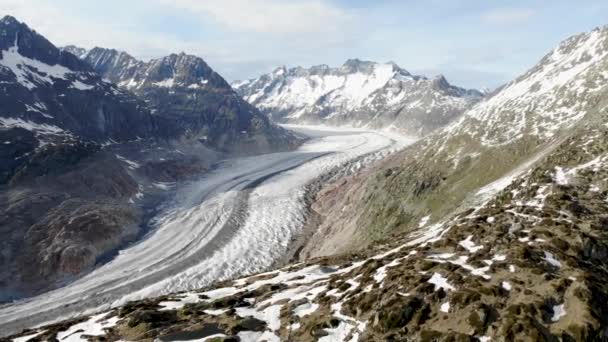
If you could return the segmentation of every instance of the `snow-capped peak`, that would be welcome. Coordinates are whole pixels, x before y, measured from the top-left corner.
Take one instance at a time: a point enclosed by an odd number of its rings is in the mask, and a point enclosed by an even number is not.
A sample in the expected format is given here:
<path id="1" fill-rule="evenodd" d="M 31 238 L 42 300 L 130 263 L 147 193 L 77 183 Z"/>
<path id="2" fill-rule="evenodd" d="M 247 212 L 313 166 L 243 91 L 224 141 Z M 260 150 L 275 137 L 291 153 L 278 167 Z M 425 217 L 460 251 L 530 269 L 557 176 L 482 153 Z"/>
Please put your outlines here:
<path id="1" fill-rule="evenodd" d="M 234 83 L 233 87 L 248 101 L 276 120 L 281 121 L 308 123 L 325 123 L 339 125 L 400 128 L 411 134 L 420 135 L 448 122 L 471 104 L 481 97 L 481 93 L 452 86 L 442 77 L 429 81 L 426 77 L 413 75 L 393 62 L 379 63 L 350 58 L 341 67 L 333 68 L 326 65 L 320 65 L 307 68 L 298 67 L 289 69 L 282 67 L 276 69 L 271 73 L 249 81 Z M 441 118 L 429 118 L 436 115 Z"/>
<path id="2" fill-rule="evenodd" d="M 608 84 L 608 25 L 567 39 L 543 58 L 538 64 L 523 75 L 499 89 L 491 96 L 468 111 L 461 120 L 447 129 L 452 134 L 472 134 L 480 136 L 484 144 L 489 146 L 509 144 L 527 135 L 533 135 L 542 139 L 549 139 L 560 129 L 576 123 L 592 108 L 600 93 Z"/>

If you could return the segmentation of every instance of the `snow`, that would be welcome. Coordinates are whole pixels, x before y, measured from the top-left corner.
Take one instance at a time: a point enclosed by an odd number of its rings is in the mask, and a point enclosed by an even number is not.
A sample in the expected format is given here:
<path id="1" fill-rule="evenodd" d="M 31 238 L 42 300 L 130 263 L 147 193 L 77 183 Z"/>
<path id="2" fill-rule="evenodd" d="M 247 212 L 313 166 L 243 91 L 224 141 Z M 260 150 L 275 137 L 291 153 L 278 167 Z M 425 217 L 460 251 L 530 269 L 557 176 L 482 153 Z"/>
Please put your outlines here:
<path id="1" fill-rule="evenodd" d="M 153 186 L 161 190 L 166 190 L 164 191 L 170 190 L 174 184 L 175 183 L 161 182 L 156 182 L 151 184 L 153 185 Z"/>
<path id="2" fill-rule="evenodd" d="M 353 329 L 352 325 L 345 322 L 340 322 L 336 328 L 326 329 L 323 330 L 328 334 L 325 336 L 323 336 L 318 339 L 319 342 L 330 342 L 345 341 L 346 338 L 350 333 Z"/>
<path id="3" fill-rule="evenodd" d="M 448 262 L 461 267 L 470 272 L 472 275 L 479 276 L 487 280 L 491 278 L 491 276 L 485 273 L 491 270 L 489 266 L 477 268 L 467 264 L 468 258 L 468 256 L 461 256 L 456 259 L 452 260 L 448 260 Z"/>
<path id="4" fill-rule="evenodd" d="M 87 321 L 73 325 L 68 329 L 57 334 L 57 339 L 63 342 L 78 342 L 82 341 L 82 335 L 101 336 L 105 335 L 104 329 L 114 327 L 119 319 L 117 315 L 108 319 L 103 318 L 108 315 L 106 313 L 91 316 Z"/>
<path id="5" fill-rule="evenodd" d="M 25 104 L 26 110 L 27 111 L 37 112 L 47 119 L 53 119 L 53 116 L 50 115 L 44 112 L 44 110 L 48 110 L 48 109 L 43 103 L 37 102 L 32 105 L 31 107 L 29 104 Z"/>
<path id="6" fill-rule="evenodd" d="M 0 127 L 6 127 L 10 128 L 17 127 L 21 128 L 41 134 L 48 135 L 66 134 L 67 132 L 56 126 L 47 124 L 41 124 L 30 121 L 24 120 L 20 118 L 4 117 L 0 117 Z"/>
<path id="7" fill-rule="evenodd" d="M 400 264 L 403 258 L 398 258 L 383 266 L 377 269 L 373 277 L 375 281 L 383 286 L 383 281 L 385 278 L 387 274 L 387 268 L 392 267 L 394 267 Z"/>
<path id="8" fill-rule="evenodd" d="M 204 313 L 215 316 L 218 316 L 223 314 L 229 311 L 227 310 L 229 309 L 221 309 L 219 310 L 204 310 Z"/>
<path id="9" fill-rule="evenodd" d="M 215 338 L 222 338 L 227 337 L 227 335 L 219 333 L 218 334 L 214 334 L 203 338 L 202 339 L 190 340 L 181 340 L 184 341 L 192 341 L 201 342 L 208 341 Z"/>
<path id="10" fill-rule="evenodd" d="M 199 296 L 197 294 L 193 293 L 187 293 L 187 294 L 178 300 L 176 301 L 170 301 L 160 302 L 159 305 L 161 307 L 160 311 L 167 310 L 173 310 L 182 308 L 185 304 L 187 304 L 196 303 L 201 301 Z"/>
<path id="11" fill-rule="evenodd" d="M 555 172 L 553 178 L 556 183 L 560 185 L 569 185 L 571 178 L 576 176 L 578 172 L 589 169 L 593 172 L 597 172 L 608 163 L 608 156 L 598 156 L 592 160 L 569 169 L 564 168 L 560 167 L 555 167 Z"/>
<path id="12" fill-rule="evenodd" d="M 335 68 L 323 67 L 321 72 L 311 69 L 296 68 L 288 70 L 283 68 L 254 80 L 233 83 L 233 87 L 243 93 L 246 100 L 259 108 L 286 113 L 287 119 L 307 122 L 311 117 L 318 121 L 334 122 L 362 127 L 381 127 L 400 126 L 400 121 L 392 117 L 383 117 L 384 112 L 397 111 L 404 108 L 417 109 L 423 106 L 441 110 L 450 109 L 464 109 L 471 99 L 452 94 L 444 94 L 433 89 L 430 85 L 432 81 L 422 77 L 416 78 L 391 63 L 369 63 L 363 68 L 353 69 L 349 67 Z M 356 110 L 375 112 L 376 115 L 363 118 L 350 116 Z M 339 117 L 341 120 L 330 120 Z"/>
<path id="13" fill-rule="evenodd" d="M 599 89 L 587 87 L 584 82 L 588 75 L 596 73 L 608 54 L 608 49 L 602 48 L 607 36 L 604 31 L 595 30 L 567 40 L 528 72 L 505 86 L 498 93 L 476 105 L 459 120 L 448 128 L 451 133 L 478 134 L 485 146 L 501 146 L 515 141 L 528 133 L 537 135 L 543 138 L 550 138 L 561 128 L 574 124 L 587 114 L 585 103 L 590 94 Z M 569 95 L 578 99 L 574 104 L 564 101 Z"/>
<path id="14" fill-rule="evenodd" d="M 65 316 L 107 309 L 134 300 L 205 287 L 219 280 L 233 279 L 246 274 L 252 274 L 266 270 L 283 254 L 292 238 L 301 228 L 306 217 L 305 188 L 310 182 L 332 170 L 359 159 L 363 155 L 382 153 L 411 143 L 412 139 L 400 138 L 382 132 L 342 130 L 320 132 L 297 151 L 266 154 L 249 158 L 240 158 L 226 161 L 200 181 L 194 181 L 183 187 L 177 187 L 175 196 L 151 222 L 152 231 L 145 239 L 121 251 L 114 259 L 78 280 L 64 287 L 24 302 L 16 302 L 0 308 L 0 321 L 9 322 L 20 318 L 32 324 L 30 314 L 60 308 Z M 349 268 L 339 269 L 313 265 L 294 272 L 280 271 L 271 272 L 271 279 L 258 279 L 245 286 L 245 279 L 230 287 L 203 293 L 212 298 L 230 295 L 238 290 L 247 291 L 264 285 L 281 283 L 305 286 L 313 282 L 325 280 L 336 274 L 346 272 L 361 264 L 354 264 Z M 289 295 L 310 299 L 315 294 L 326 289 L 321 284 L 307 290 L 301 289 Z M 198 300 L 191 291 L 183 295 L 183 299 L 164 302 L 164 307 L 184 305 L 188 301 Z M 266 179 L 251 190 L 247 186 L 260 179 Z M 153 186 L 165 188 L 169 186 L 161 183 Z M 270 320 L 272 315 L 268 312 L 266 317 Z M 271 307 L 277 298 L 268 303 Z"/>
<path id="15" fill-rule="evenodd" d="M 262 310 L 262 311 L 250 308 L 240 307 L 236 307 L 236 314 L 239 316 L 244 318 L 250 316 L 263 321 L 266 322 L 267 326 L 273 331 L 279 330 L 281 326 L 280 321 L 280 312 L 283 305 L 272 305 Z"/>
<path id="16" fill-rule="evenodd" d="M 13 45 L 6 50 L 2 50 L 2 57 L 0 60 L 0 65 L 10 70 L 16 77 L 18 83 L 30 90 L 36 88 L 38 84 L 44 83 L 49 84 L 53 84 L 55 79 L 64 79 L 73 71 L 60 65 L 49 65 L 37 60 L 23 56 L 19 53 L 18 40 L 17 35 Z"/>
<path id="17" fill-rule="evenodd" d="M 495 261 L 505 261 L 507 257 L 506 255 L 502 254 L 497 254 L 493 256 L 492 260 Z"/>
<path id="18" fill-rule="evenodd" d="M 246 331 L 242 331 L 237 334 L 237 337 L 243 342 L 257 342 L 262 340 L 261 338 L 263 334 L 262 332 Z"/>
<path id="19" fill-rule="evenodd" d="M 442 304 L 440 308 L 440 311 L 445 313 L 449 313 L 450 307 L 450 303 L 448 302 L 446 302 Z"/>
<path id="20" fill-rule="evenodd" d="M 82 82 L 78 80 L 74 80 L 70 87 L 80 90 L 84 90 L 83 91 L 94 89 L 96 87 L 93 85 L 89 85 Z"/>
<path id="21" fill-rule="evenodd" d="M 552 321 L 555 322 L 559 321 L 562 317 L 566 315 L 566 313 L 565 304 L 561 304 L 559 305 L 553 306 L 553 312 Z"/>
<path id="22" fill-rule="evenodd" d="M 315 303 L 305 303 L 298 306 L 294 309 L 294 312 L 297 316 L 302 317 L 313 313 L 318 309 L 319 305 Z"/>
<path id="23" fill-rule="evenodd" d="M 16 342 L 26 342 L 30 340 L 43 333 L 45 331 L 41 331 L 28 335 L 23 336 L 21 337 L 15 338 L 11 341 Z"/>
<path id="24" fill-rule="evenodd" d="M 508 282 L 507 281 L 503 281 L 501 284 L 501 287 L 506 290 L 509 291 L 512 289 L 512 285 Z"/>
<path id="25" fill-rule="evenodd" d="M 564 168 L 559 167 L 555 167 L 555 171 L 554 180 L 557 184 L 562 185 L 567 185 L 569 182 L 568 178 L 566 174 L 563 169 Z"/>
<path id="26" fill-rule="evenodd" d="M 438 254 L 430 255 L 429 258 L 440 259 L 449 259 L 451 258 L 456 254 L 452 253 L 440 253 L 442 254 Z"/>
<path id="27" fill-rule="evenodd" d="M 472 253 L 475 253 L 480 250 L 483 249 L 483 245 L 476 245 L 472 240 L 473 236 L 469 235 L 466 239 L 459 242 L 459 245 L 466 249 L 467 250 Z"/>
<path id="28" fill-rule="evenodd" d="M 324 329 L 329 335 L 320 338 L 319 341 L 346 341 L 347 336 L 352 333 L 351 342 L 358 341 L 359 335 L 365 331 L 367 323 L 342 314 L 341 309 L 343 305 L 343 302 L 339 302 L 331 305 L 331 314 L 340 320 L 338 327 L 331 329 Z"/>
<path id="29" fill-rule="evenodd" d="M 421 219 L 418 226 L 420 228 L 424 227 L 428 222 L 430 218 L 430 214 L 429 216 L 426 216 L 422 218 Z"/>
<path id="30" fill-rule="evenodd" d="M 435 291 L 442 289 L 446 291 L 452 290 L 456 289 L 453 286 L 448 283 L 446 278 L 445 278 L 440 274 L 436 272 L 435 272 L 432 277 L 427 282 L 435 285 Z"/>
<path id="31" fill-rule="evenodd" d="M 151 83 L 155 86 L 169 88 L 174 86 L 175 82 L 176 81 L 172 78 L 169 78 L 156 82 Z"/>
<path id="32" fill-rule="evenodd" d="M 544 251 L 544 260 L 553 266 L 558 267 L 558 268 L 561 267 L 561 263 L 557 260 L 553 254 L 547 251 Z"/>
<path id="33" fill-rule="evenodd" d="M 116 154 L 115 156 L 120 160 L 124 162 L 128 165 L 129 169 L 134 170 L 140 167 L 141 166 L 139 163 L 129 160 L 124 157 L 120 155 Z"/>

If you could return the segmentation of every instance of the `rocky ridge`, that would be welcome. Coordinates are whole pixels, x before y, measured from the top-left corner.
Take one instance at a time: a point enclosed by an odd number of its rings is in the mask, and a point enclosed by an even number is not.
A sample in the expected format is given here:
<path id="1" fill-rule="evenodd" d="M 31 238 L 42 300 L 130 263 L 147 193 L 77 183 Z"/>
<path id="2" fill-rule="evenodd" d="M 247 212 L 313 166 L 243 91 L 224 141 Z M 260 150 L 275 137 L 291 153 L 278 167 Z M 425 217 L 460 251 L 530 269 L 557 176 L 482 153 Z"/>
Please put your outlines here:
<path id="1" fill-rule="evenodd" d="M 42 339 L 81 337 L 97 340 L 154 340 L 167 341 L 187 338 L 252 341 L 262 339 L 270 341 L 393 340 L 445 341 L 450 340 L 484 341 L 489 340 L 599 340 L 606 338 L 607 314 L 604 307 L 608 274 L 605 270 L 608 243 L 605 236 L 608 204 L 608 127 L 605 123 L 607 116 L 602 116 L 578 129 L 549 155 L 482 205 L 458 213 L 446 221 L 434 224 L 422 223 L 418 231 L 400 236 L 358 253 L 317 259 L 270 272 L 219 284 L 211 288 L 136 302 L 104 313 L 25 331 L 18 336 Z"/>
<path id="2" fill-rule="evenodd" d="M 183 53 L 175 54 L 145 62 L 136 59 L 125 52 L 97 47 L 89 51 L 71 46 L 63 49 L 77 53 L 79 57 L 105 78 L 116 84 L 121 88 L 132 92 L 145 101 L 153 113 L 163 119 L 163 125 L 168 135 L 201 142 L 213 148 L 234 153 L 265 152 L 293 147 L 297 143 L 298 139 L 285 130 L 273 124 L 254 107 L 243 100 L 218 73 L 213 70 L 199 57 Z"/>
<path id="3" fill-rule="evenodd" d="M 158 103 L 150 103 L 132 91 L 118 86 L 101 75 L 90 65 L 66 50 L 59 49 L 37 32 L 9 15 L 0 20 L 0 101 L 4 104 L 0 117 L 0 232 L 4 238 L 0 242 L 0 303 L 27 297 L 62 286 L 77 279 L 112 257 L 117 250 L 140 238 L 149 228 L 145 222 L 157 205 L 181 182 L 201 175 L 216 161 L 229 155 L 242 144 L 249 146 L 242 153 L 265 152 L 278 149 L 288 149 L 298 144 L 300 140 L 281 128 L 275 126 L 236 95 L 222 78 L 197 59 L 183 56 L 184 72 L 201 69 L 219 90 L 185 95 L 197 99 L 182 106 L 175 96 L 170 106 L 161 111 Z M 171 65 L 159 64 L 157 74 L 179 63 L 176 56 Z M 201 113 L 198 101 L 207 102 Z M 212 128 L 205 139 L 201 134 Z M 170 96 L 174 90 L 167 88 L 165 92 Z"/>
<path id="4" fill-rule="evenodd" d="M 377 166 L 340 182 L 343 186 L 328 208 L 347 208 L 350 222 L 356 222 L 359 251 L 314 259 L 273 271 L 215 285 L 209 288 L 141 301 L 95 315 L 22 332 L 19 336 L 40 339 L 83 337 L 98 340 L 174 340 L 178 339 L 299 341 L 364 340 L 470 341 L 507 340 L 575 341 L 607 339 L 608 324 L 607 299 L 608 216 L 608 80 L 605 76 L 608 27 L 570 38 L 539 63 L 535 68 L 467 112 L 459 121 Z M 488 136 L 474 127 L 517 127 L 513 136 Z M 525 85 L 532 88 L 524 103 L 513 90 Z M 525 111 L 525 122 L 518 126 L 519 112 L 507 105 L 511 104 Z M 544 82 L 535 80 L 539 71 Z"/>
<path id="5" fill-rule="evenodd" d="M 340 248 L 326 248 L 326 251 L 339 252 L 367 245 L 396 232 L 401 233 L 417 229 L 421 219 L 428 216 L 431 222 L 437 222 L 460 207 L 475 205 L 479 194 L 506 186 L 505 182 L 551 152 L 574 128 L 595 116 L 606 113 L 608 86 L 608 26 L 568 38 L 526 73 L 503 87 L 465 112 L 459 119 L 388 159 L 376 168 L 358 177 L 347 179 L 336 196 L 328 197 L 327 201 L 321 200 L 318 207 L 325 218 L 319 237 L 325 240 L 340 231 L 352 231 L 350 243 L 343 242 Z M 351 208 L 355 215 L 347 215 L 342 212 L 343 207 Z"/>
<path id="6" fill-rule="evenodd" d="M 292 68 L 280 67 L 270 73 L 251 80 L 233 83 L 233 87 L 248 101 L 274 120 L 280 122 L 375 128 L 391 128 L 410 135 L 421 136 L 447 124 L 457 117 L 465 110 L 484 96 L 481 92 L 453 86 L 441 75 L 432 79 L 411 74 L 394 63 L 377 63 L 353 59 L 347 61 L 342 67 L 331 68 L 326 65 L 314 66 L 308 69 L 300 67 Z"/>

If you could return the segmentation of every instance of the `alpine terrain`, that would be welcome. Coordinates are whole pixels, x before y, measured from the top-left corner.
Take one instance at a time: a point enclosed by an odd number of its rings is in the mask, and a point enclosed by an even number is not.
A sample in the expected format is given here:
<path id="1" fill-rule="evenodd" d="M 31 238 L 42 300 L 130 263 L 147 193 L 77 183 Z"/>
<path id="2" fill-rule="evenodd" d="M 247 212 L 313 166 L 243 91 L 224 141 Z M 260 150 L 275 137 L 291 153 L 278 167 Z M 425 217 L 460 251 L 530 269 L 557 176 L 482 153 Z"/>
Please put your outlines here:
<path id="1" fill-rule="evenodd" d="M 0 21 L 2 87 L 13 114 L 0 116 L 0 156 L 8 161 L 0 194 L 0 231 L 10 239 L 2 244 L 1 290 L 7 303 L 0 307 L 0 341 L 608 341 L 608 25 L 565 39 L 525 73 L 488 94 L 451 86 L 442 76 L 432 79 L 413 75 L 395 65 L 349 60 L 341 67 L 281 68 L 259 78 L 230 85 L 198 58 L 183 54 L 143 62 L 116 50 L 67 47 L 60 50 L 10 16 Z M 286 151 L 243 157 L 240 151 L 258 152 L 281 145 Z"/>
<path id="2" fill-rule="evenodd" d="M 241 98 L 222 77 L 210 68 L 201 58 L 183 53 L 170 55 L 166 57 L 145 62 L 137 60 L 124 52 L 96 47 L 89 51 L 72 46 L 63 49 L 75 53 L 103 77 L 116 84 L 121 88 L 132 92 L 147 103 L 152 113 L 156 114 L 164 120 L 168 134 L 181 136 L 188 139 L 197 139 L 215 148 L 237 153 L 270 151 L 281 145 L 289 144 L 290 138 L 286 131 L 271 124 L 269 120 Z"/>
<path id="3" fill-rule="evenodd" d="M 0 230 L 3 237 L 0 241 L 0 302 L 29 296 L 70 283 L 114 256 L 119 249 L 143 236 L 148 230 L 146 221 L 154 213 L 154 208 L 176 182 L 198 176 L 220 159 L 230 155 L 294 149 L 303 139 L 269 122 L 267 118 L 237 96 L 227 83 L 200 59 L 175 55 L 148 71 L 149 77 L 172 77 L 173 66 L 180 68 L 182 77 L 190 77 L 207 90 L 188 88 L 178 95 L 169 93 L 170 88 L 149 86 L 141 91 L 155 94 L 150 98 L 172 97 L 169 107 L 150 102 L 145 94 L 139 95 L 115 85 L 88 64 L 67 51 L 58 49 L 42 36 L 14 18 L 6 15 L 0 22 L 0 95 L 2 106 L 0 117 Z M 202 100 L 206 106 L 197 105 Z"/>
<path id="4" fill-rule="evenodd" d="M 390 128 L 410 135 L 421 136 L 449 123 L 483 96 L 481 92 L 452 86 L 444 77 L 440 75 L 432 79 L 411 74 L 394 63 L 377 63 L 352 59 L 339 68 L 331 68 L 326 65 L 315 66 L 308 69 L 300 67 L 288 69 L 282 66 L 270 73 L 251 80 L 233 83 L 233 87 L 248 101 L 277 122 L 331 125 L 374 128 Z"/>

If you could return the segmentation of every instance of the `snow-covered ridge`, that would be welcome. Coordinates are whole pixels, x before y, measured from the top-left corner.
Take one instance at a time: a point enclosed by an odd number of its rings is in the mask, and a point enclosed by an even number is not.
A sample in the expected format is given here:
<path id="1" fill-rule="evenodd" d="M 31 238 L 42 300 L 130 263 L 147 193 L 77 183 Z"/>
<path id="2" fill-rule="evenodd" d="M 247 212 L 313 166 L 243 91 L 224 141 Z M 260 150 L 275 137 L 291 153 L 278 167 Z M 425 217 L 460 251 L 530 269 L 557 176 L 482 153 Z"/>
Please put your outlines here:
<path id="1" fill-rule="evenodd" d="M 94 85 L 85 84 L 86 81 L 83 77 L 82 80 L 76 79 L 79 77 L 79 73 L 59 64 L 51 65 L 45 63 L 38 60 L 27 57 L 19 53 L 19 38 L 17 33 L 15 36 L 14 45 L 5 50 L 1 51 L 0 65 L 3 69 L 8 70 L 15 75 L 17 82 L 29 90 L 31 90 L 42 84 L 53 85 L 56 80 L 68 80 L 72 79 L 71 87 L 82 90 L 87 90 L 92 89 Z"/>
<path id="2" fill-rule="evenodd" d="M 183 53 L 177 54 L 172 54 L 168 56 L 148 61 L 141 61 L 122 51 L 97 47 L 85 52 L 76 47 L 70 47 L 70 50 L 83 53 L 78 57 L 84 60 L 119 86 L 134 91 L 142 90 L 147 87 L 168 88 L 179 88 L 196 89 L 210 87 L 219 85 L 211 79 L 218 77 L 201 58 Z"/>
<path id="3" fill-rule="evenodd" d="M 545 139 L 551 137 L 559 130 L 577 122 L 591 110 L 600 91 L 608 87 L 608 76 L 605 71 L 608 66 L 608 26 L 574 36 L 566 40 L 542 59 L 538 64 L 523 75 L 506 85 L 492 96 L 479 103 L 446 129 L 450 134 L 472 134 L 478 136 L 484 145 L 493 146 L 511 143 L 529 134 Z"/>
<path id="4" fill-rule="evenodd" d="M 425 133 L 438 125 L 445 124 L 482 96 L 480 92 L 451 86 L 442 75 L 432 79 L 411 74 L 394 63 L 379 63 L 356 60 L 348 60 L 342 67 L 334 68 L 324 65 L 314 66 L 307 69 L 299 67 L 289 69 L 281 67 L 256 79 L 240 82 L 236 82 L 232 85 L 245 99 L 276 120 L 288 122 L 311 123 L 346 124 L 357 127 L 368 127 L 379 128 L 392 126 L 403 129 L 409 133 Z"/>

